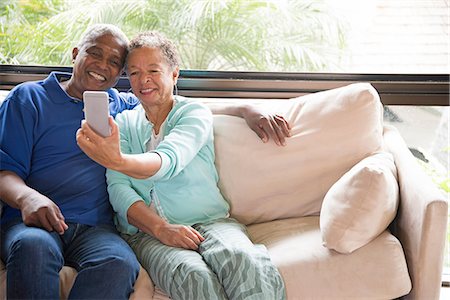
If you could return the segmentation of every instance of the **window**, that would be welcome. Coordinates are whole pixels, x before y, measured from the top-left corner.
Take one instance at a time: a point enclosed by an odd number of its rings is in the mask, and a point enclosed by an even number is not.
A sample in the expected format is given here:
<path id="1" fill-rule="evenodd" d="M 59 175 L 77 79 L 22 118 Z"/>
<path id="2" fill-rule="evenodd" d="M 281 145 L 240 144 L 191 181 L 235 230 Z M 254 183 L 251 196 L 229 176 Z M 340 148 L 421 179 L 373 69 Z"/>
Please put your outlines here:
<path id="1" fill-rule="evenodd" d="M 71 65 L 70 49 L 75 46 L 84 30 L 92 23 L 111 23 L 119 25 L 130 38 L 142 30 L 157 29 L 177 42 L 182 58 L 182 77 L 180 81 L 180 92 L 186 95 L 229 97 L 289 97 L 339 86 L 355 81 L 370 81 L 378 90 L 385 105 L 385 121 L 397 127 L 422 166 L 430 175 L 443 193 L 450 194 L 449 152 L 449 104 L 448 93 L 450 67 L 449 58 L 449 0 L 340 0 L 290 0 L 147 0 L 45 0 L 4 0 L 0 5 L 0 62 L 6 71 L 5 65 L 20 65 L 22 71 L 25 65 L 48 66 L 37 69 L 29 69 L 33 75 L 21 79 L 32 80 L 44 75 L 34 74 L 35 70 L 46 72 L 53 68 Z M 6 74 L 0 88 L 8 89 L 21 80 Z M 448 241 L 445 262 L 446 272 L 450 275 L 450 249 Z M 124 78 L 123 87 L 128 86 Z"/>

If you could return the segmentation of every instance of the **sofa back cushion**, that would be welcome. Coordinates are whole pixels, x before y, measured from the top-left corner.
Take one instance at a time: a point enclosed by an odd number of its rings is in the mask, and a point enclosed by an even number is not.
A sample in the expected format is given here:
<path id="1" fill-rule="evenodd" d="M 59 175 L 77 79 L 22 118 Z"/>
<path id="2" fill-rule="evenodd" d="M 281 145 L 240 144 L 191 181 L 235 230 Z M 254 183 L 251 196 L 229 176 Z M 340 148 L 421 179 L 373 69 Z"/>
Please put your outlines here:
<path id="1" fill-rule="evenodd" d="M 337 180 L 360 160 L 382 148 L 382 107 L 377 91 L 368 83 L 358 83 L 343 87 L 287 100 L 256 102 L 270 110 L 284 116 L 291 125 L 291 136 L 284 147 L 276 146 L 274 142 L 263 143 L 241 118 L 221 115 L 214 115 L 216 163 L 219 175 L 219 187 L 231 206 L 231 215 L 244 224 L 259 223 L 279 219 L 319 214 L 323 199 L 328 190 Z"/>

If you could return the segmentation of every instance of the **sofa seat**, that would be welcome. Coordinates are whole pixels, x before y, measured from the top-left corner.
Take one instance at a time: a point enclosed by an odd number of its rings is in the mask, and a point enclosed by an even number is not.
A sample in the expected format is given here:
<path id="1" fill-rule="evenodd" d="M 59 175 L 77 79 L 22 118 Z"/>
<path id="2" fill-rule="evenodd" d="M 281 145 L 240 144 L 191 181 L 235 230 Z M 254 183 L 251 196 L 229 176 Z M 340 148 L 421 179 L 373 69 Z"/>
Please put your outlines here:
<path id="1" fill-rule="evenodd" d="M 285 283 L 288 299 L 374 299 L 374 295 L 379 299 L 393 299 L 406 294 L 410 291 L 411 285 L 406 262 L 401 244 L 396 237 L 387 230 L 370 243 L 354 252 L 350 255 L 340 254 L 323 246 L 319 224 L 319 216 L 308 216 L 274 221 L 248 226 L 249 234 L 254 242 L 266 245 L 273 261 L 280 271 Z"/>
<path id="2" fill-rule="evenodd" d="M 350 255 L 340 254 L 323 246 L 319 225 L 319 216 L 308 216 L 274 221 L 247 226 L 249 234 L 254 243 L 263 244 L 267 247 L 272 260 L 280 271 L 286 286 L 288 299 L 376 299 L 390 299 L 394 299 L 406 294 L 411 290 L 411 283 L 402 247 L 398 239 L 387 230 L 370 243 L 354 252 Z M 159 288 L 155 287 L 154 300 L 165 300 L 170 299 Z"/>
<path id="3" fill-rule="evenodd" d="M 264 244 L 268 249 L 271 259 L 280 271 L 286 286 L 288 299 L 376 299 L 392 299 L 397 298 L 408 293 L 411 289 L 411 283 L 402 246 L 396 237 L 387 230 L 370 243 L 348 255 L 339 253 L 323 246 L 319 223 L 319 216 L 308 216 L 272 221 L 248 226 L 248 232 L 253 242 L 259 244 Z M 143 299 L 165 300 L 169 299 L 159 288 L 155 287 L 145 270 L 141 270 L 134 293 L 130 299 L 134 300 Z M 69 267 L 64 267 L 60 274 L 60 289 L 61 299 L 67 299 L 71 287 L 76 276 L 76 271 Z M 0 299 L 5 299 L 6 271 L 4 265 L 0 262 Z"/>

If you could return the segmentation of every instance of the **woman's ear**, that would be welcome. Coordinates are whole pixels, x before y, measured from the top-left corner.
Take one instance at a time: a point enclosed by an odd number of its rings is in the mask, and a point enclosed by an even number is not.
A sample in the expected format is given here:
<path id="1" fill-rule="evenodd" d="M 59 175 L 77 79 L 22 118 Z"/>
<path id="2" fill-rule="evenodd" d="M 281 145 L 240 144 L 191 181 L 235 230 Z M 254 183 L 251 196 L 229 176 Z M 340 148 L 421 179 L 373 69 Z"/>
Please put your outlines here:
<path id="1" fill-rule="evenodd" d="M 176 67 L 173 71 L 173 76 L 174 86 L 175 84 L 176 86 L 177 82 L 179 75 L 179 67 Z"/>

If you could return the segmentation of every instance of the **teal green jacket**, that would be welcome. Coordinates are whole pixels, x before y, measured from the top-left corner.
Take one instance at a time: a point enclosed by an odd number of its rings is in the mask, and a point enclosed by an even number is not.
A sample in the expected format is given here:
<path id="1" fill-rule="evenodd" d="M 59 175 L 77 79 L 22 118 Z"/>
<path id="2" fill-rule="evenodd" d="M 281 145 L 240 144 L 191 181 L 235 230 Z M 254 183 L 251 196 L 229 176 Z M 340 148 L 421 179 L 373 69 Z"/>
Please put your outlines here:
<path id="1" fill-rule="evenodd" d="M 175 224 L 192 225 L 228 216 L 229 206 L 221 194 L 217 186 L 218 176 L 214 163 L 215 156 L 214 151 L 212 114 L 208 108 L 199 102 L 190 101 L 185 98 L 177 96 L 173 107 L 168 116 L 163 130 L 164 138 L 154 151 L 160 155 L 162 162 L 160 170 L 154 175 L 146 179 L 135 179 L 116 171 L 108 170 L 106 174 L 110 201 L 115 212 L 115 222 L 120 233 L 133 234 L 139 230 L 127 222 L 127 211 L 132 204 L 142 200 L 149 206 L 153 200 L 159 214 L 170 223 Z M 120 128 L 121 152 L 129 154 L 147 153 L 146 146 L 152 134 L 152 124 L 146 119 L 144 108 L 140 104 L 135 109 L 118 114 L 115 119 Z"/>

